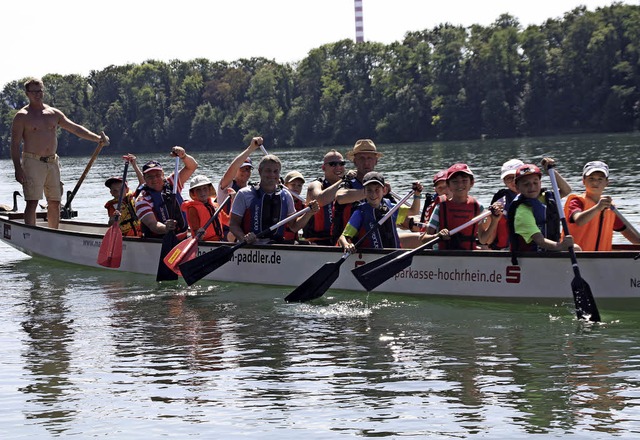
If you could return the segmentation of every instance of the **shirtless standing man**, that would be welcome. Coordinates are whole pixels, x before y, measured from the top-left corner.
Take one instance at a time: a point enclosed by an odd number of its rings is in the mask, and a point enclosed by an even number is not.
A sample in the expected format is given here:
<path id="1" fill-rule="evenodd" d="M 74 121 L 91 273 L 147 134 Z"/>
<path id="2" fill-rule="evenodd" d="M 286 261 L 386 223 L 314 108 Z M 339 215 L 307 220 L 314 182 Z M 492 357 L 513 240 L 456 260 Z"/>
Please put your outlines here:
<path id="1" fill-rule="evenodd" d="M 81 138 L 99 143 L 105 146 L 109 145 L 109 139 L 104 132 L 98 135 L 68 119 L 61 111 L 43 103 L 44 87 L 42 80 L 31 78 L 24 84 L 29 104 L 18 111 L 13 120 L 11 131 L 11 157 L 14 165 L 16 181 L 22 184 L 26 203 L 24 218 L 26 224 L 35 226 L 37 205 L 43 194 L 43 189 L 48 204 L 47 215 L 49 228 L 57 228 L 59 224 L 62 189 L 60 178 L 60 170 L 57 152 L 57 130 L 58 126 Z M 20 155 L 21 143 L 24 149 Z"/>

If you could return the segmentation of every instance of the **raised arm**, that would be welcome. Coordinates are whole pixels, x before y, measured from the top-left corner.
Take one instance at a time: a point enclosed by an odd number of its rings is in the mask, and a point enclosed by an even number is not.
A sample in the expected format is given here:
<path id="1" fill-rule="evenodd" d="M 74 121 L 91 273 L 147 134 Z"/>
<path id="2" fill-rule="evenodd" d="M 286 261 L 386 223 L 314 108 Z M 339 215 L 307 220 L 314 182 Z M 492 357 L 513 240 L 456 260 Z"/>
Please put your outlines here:
<path id="1" fill-rule="evenodd" d="M 181 185 L 184 185 L 198 167 L 198 164 L 195 159 L 191 156 L 187 154 L 184 148 L 179 146 L 174 146 L 171 154 L 180 158 L 184 162 L 184 167 L 180 170 L 179 175 L 179 181 Z"/>
<path id="2" fill-rule="evenodd" d="M 248 147 L 233 160 L 224 174 L 219 183 L 219 188 L 224 189 L 230 186 L 238 171 L 242 165 L 250 155 L 262 145 L 263 141 L 263 137 L 253 137 Z"/>

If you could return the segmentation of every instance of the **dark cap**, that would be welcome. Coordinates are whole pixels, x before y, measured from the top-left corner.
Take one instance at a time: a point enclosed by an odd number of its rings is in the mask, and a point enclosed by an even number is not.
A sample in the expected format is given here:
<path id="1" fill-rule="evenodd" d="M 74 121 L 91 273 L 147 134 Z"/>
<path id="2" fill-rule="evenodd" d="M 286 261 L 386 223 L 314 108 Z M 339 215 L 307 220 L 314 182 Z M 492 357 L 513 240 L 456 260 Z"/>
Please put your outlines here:
<path id="1" fill-rule="evenodd" d="M 385 186 L 385 180 L 381 173 L 373 171 L 371 171 L 366 174 L 363 179 L 363 186 L 374 183 L 381 184 L 379 185 Z"/>
<path id="2" fill-rule="evenodd" d="M 535 174 L 542 178 L 542 173 L 540 169 L 534 164 L 524 164 L 517 168 L 515 175 L 515 180 L 516 182 L 521 178 L 525 176 Z"/>
<path id="3" fill-rule="evenodd" d="M 109 188 L 110 188 L 113 183 L 118 182 L 122 182 L 122 177 L 114 176 L 109 178 L 105 181 L 105 186 Z"/>
<path id="4" fill-rule="evenodd" d="M 144 165 L 142 169 L 143 173 L 143 174 L 154 170 L 163 170 L 162 165 L 158 162 L 154 160 L 151 160 Z"/>
<path id="5" fill-rule="evenodd" d="M 243 164 L 242 163 L 241 168 L 247 166 L 252 168 L 253 170 L 252 159 L 249 157 L 247 157 Z"/>

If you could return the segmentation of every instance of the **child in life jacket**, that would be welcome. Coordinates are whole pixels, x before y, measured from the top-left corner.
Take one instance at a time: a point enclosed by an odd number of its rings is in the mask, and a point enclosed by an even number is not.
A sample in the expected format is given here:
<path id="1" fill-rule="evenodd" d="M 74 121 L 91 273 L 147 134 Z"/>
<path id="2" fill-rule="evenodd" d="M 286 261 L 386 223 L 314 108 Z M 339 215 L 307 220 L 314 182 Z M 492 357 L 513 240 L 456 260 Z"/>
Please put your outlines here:
<path id="1" fill-rule="evenodd" d="M 517 189 L 519 193 L 510 205 L 508 216 L 508 223 L 511 234 L 511 249 L 514 253 L 514 260 L 516 251 L 539 251 L 544 250 L 563 251 L 574 245 L 573 237 L 569 234 L 561 240 L 559 216 L 555 199 L 552 191 L 541 191 L 541 180 L 542 174 L 539 168 L 533 164 L 524 164 L 516 170 L 515 180 Z M 577 251 L 581 250 L 578 245 L 574 247 Z M 556 172 L 554 168 L 552 172 Z"/>
<path id="2" fill-rule="evenodd" d="M 305 180 L 302 174 L 297 171 L 291 171 L 284 176 L 283 183 L 284 185 L 291 194 L 293 198 L 295 211 L 299 211 L 305 208 L 305 204 L 301 199 L 301 194 Z M 287 225 L 285 225 L 284 236 L 284 243 L 291 242 L 289 243 L 299 242 L 299 236 L 297 232 L 293 232 L 291 228 Z M 301 221 L 301 227 L 304 228 L 312 217 L 310 217 Z"/>
<path id="3" fill-rule="evenodd" d="M 203 175 L 198 175 L 191 178 L 189 193 L 191 199 L 182 203 L 181 208 L 186 214 L 188 224 L 191 230 L 191 235 L 196 235 L 212 216 L 219 207 L 219 203 L 215 202 L 216 192 L 212 183 L 209 178 Z M 201 240 L 210 241 L 225 241 L 224 232 L 224 225 L 228 225 L 229 214 L 221 209 L 216 218 L 205 230 Z M 230 186 L 227 190 L 232 198 L 235 192 Z"/>
<path id="4" fill-rule="evenodd" d="M 500 204 L 492 205 L 492 213 L 495 209 L 495 214 L 467 227 L 453 236 L 449 235 L 449 230 L 462 225 L 482 213 L 485 207 L 469 194 L 470 190 L 474 184 L 474 175 L 466 163 L 456 163 L 447 170 L 446 182 L 452 197 L 441 201 L 435 207 L 428 224 L 426 233 L 421 236 L 421 241 L 425 243 L 437 237 L 442 238 L 437 249 L 444 250 L 473 250 L 478 249 L 477 242 L 485 244 L 488 236 L 487 231 L 492 221 L 497 221 L 498 214 L 502 208 Z"/>
<path id="5" fill-rule="evenodd" d="M 113 198 L 104 204 L 109 218 L 108 224 L 112 225 L 115 220 L 116 214 L 118 217 L 119 225 L 123 236 L 142 236 L 142 232 L 140 222 L 135 212 L 135 192 L 130 190 L 126 182 L 122 182 L 122 176 L 115 176 L 105 180 L 105 185 L 109 190 Z M 144 184 L 144 177 L 136 161 L 136 156 L 132 154 L 127 154 L 122 158 L 130 163 L 135 171 L 140 185 Z M 123 184 L 125 185 L 121 206 L 119 212 L 117 208 L 121 189 Z"/>
<path id="6" fill-rule="evenodd" d="M 379 221 L 394 205 L 390 200 L 384 197 L 389 191 L 382 174 L 373 171 L 366 174 L 363 179 L 363 183 L 366 200 L 356 206 L 343 232 L 338 239 L 338 243 L 344 250 L 352 253 L 356 251 L 354 241 L 357 241 L 373 228 Z M 377 249 L 388 248 L 400 248 L 400 240 L 396 227 L 404 223 L 408 216 L 420 214 L 420 197 L 415 197 L 411 207 L 402 206 L 386 221 L 379 226 L 377 230 L 371 233 L 361 246 L 363 248 L 373 248 Z M 419 196 L 423 188 L 419 181 L 412 184 L 415 195 Z"/>
<path id="7" fill-rule="evenodd" d="M 583 168 L 582 180 L 585 187 L 585 193 L 579 195 L 570 193 L 564 205 L 565 216 L 568 221 L 570 233 L 574 238 L 575 243 L 579 245 L 583 251 L 608 251 L 612 249 L 613 231 L 618 231 L 632 243 L 640 243 L 640 238 L 632 231 L 626 228 L 623 222 L 610 208 L 612 204 L 612 196 L 604 195 L 604 191 L 609 182 L 609 168 L 607 164 L 601 161 L 590 161 Z"/>

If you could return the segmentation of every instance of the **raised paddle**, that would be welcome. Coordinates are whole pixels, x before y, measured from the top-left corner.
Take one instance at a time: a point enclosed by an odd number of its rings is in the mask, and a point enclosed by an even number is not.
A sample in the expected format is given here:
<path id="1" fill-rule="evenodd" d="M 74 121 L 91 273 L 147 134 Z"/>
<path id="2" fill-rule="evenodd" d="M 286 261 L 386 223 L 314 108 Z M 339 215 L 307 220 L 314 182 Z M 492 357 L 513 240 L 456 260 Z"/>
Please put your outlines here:
<path id="1" fill-rule="evenodd" d="M 73 199 L 78 191 L 82 183 L 99 154 L 101 150 L 105 145 L 102 141 L 100 141 L 88 163 L 83 173 L 74 188 L 71 192 L 67 192 L 67 197 L 66 202 L 64 206 L 61 210 L 60 216 L 64 219 L 70 219 L 77 216 L 77 212 L 76 212 L 71 209 L 71 203 Z"/>
<path id="2" fill-rule="evenodd" d="M 572 245 L 568 249 L 574 274 L 571 284 L 574 299 L 576 314 L 579 319 L 586 319 L 590 321 L 597 322 L 601 320 L 599 312 L 589 285 L 581 276 L 574 248 Z M 565 216 L 559 191 L 555 175 L 553 171 L 553 166 L 548 166 L 548 174 L 550 178 L 555 199 L 563 230 L 565 235 L 570 235 L 567 221 Z"/>
<path id="3" fill-rule="evenodd" d="M 98 255 L 97 263 L 105 267 L 116 268 L 120 267 L 122 255 L 122 249 L 123 239 L 119 221 L 120 214 L 116 215 L 112 224 L 107 230 L 101 244 Z M 127 173 L 129 164 L 128 160 L 124 166 L 122 184 L 116 209 L 118 212 L 120 211 L 125 190 Z"/>
<path id="4" fill-rule="evenodd" d="M 225 200 L 219 206 L 207 221 L 194 236 L 187 240 L 184 240 L 177 244 L 164 258 L 164 262 L 166 266 L 178 275 L 182 275 L 178 267 L 181 263 L 192 260 L 196 256 L 198 249 L 198 242 L 202 237 L 204 235 L 205 231 L 218 216 L 220 212 L 226 204 L 231 198 L 231 196 L 227 196 Z"/>
<path id="5" fill-rule="evenodd" d="M 340 267 L 352 253 L 346 251 L 337 262 L 327 262 L 319 269 L 288 295 L 284 298 L 286 302 L 303 302 L 315 299 L 321 297 L 331 286 L 339 276 Z M 355 243 L 355 248 L 361 245 L 365 239 L 375 231 L 398 210 L 402 203 L 411 197 L 415 192 L 411 191 L 395 205 L 368 231 Z"/>
<path id="6" fill-rule="evenodd" d="M 190 261 L 185 262 L 179 265 L 182 275 L 188 285 L 192 285 L 207 275 L 231 260 L 235 251 L 249 244 L 245 241 L 241 241 L 233 246 L 222 245 L 211 251 L 197 257 Z M 260 238 L 265 237 L 269 232 L 274 231 L 283 225 L 296 218 L 310 211 L 311 207 L 306 207 L 266 229 L 258 233 L 255 237 Z"/>
<path id="7" fill-rule="evenodd" d="M 166 232 L 163 237 L 162 247 L 159 259 L 156 281 L 170 281 L 178 279 L 178 275 L 165 264 L 164 257 L 179 243 L 174 229 Z M 179 162 L 180 158 L 176 155 L 175 160 L 174 182 L 173 183 L 172 193 L 170 197 L 170 203 L 167 209 L 168 219 L 172 219 L 175 214 L 173 207 L 174 207 L 177 190 L 179 183 Z M 181 213 L 177 213 L 178 215 L 182 215 Z"/>
<path id="8" fill-rule="evenodd" d="M 439 236 L 414 249 L 408 251 L 400 250 L 394 252 L 352 270 L 352 272 L 356 278 L 367 291 L 371 291 L 407 267 L 411 265 L 412 261 L 413 255 L 433 245 L 442 239 Z M 491 211 L 487 210 L 465 223 L 449 231 L 449 235 L 453 235 L 462 230 L 478 222 L 491 215 Z"/>

